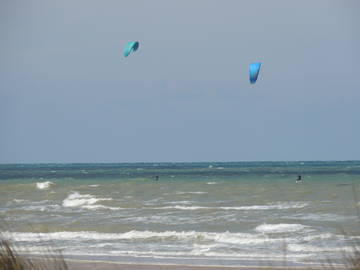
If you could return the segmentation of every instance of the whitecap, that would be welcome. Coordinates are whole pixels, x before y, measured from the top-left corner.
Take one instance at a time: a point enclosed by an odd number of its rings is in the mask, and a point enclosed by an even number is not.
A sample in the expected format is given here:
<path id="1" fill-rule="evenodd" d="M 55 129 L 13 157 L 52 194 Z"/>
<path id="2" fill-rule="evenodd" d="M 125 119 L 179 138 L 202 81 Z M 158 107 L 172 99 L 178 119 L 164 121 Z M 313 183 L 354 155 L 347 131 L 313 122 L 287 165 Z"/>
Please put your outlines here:
<path id="1" fill-rule="evenodd" d="M 307 203 L 295 202 L 293 203 L 281 203 L 265 205 L 261 205 L 239 206 L 196 206 L 180 205 L 168 206 L 153 208 L 151 209 L 169 209 L 190 210 L 197 210 L 201 209 L 214 210 L 237 210 L 241 211 L 258 210 L 280 210 L 293 209 L 302 208 L 308 205 Z M 187 204 L 189 204 L 187 200 L 186 203 L 185 203 L 181 201 L 177 201 L 180 203 Z M 166 203 L 168 204 L 172 204 L 177 202 L 172 202 L 174 203 Z"/>
<path id="2" fill-rule="evenodd" d="M 298 244 L 291 244 L 287 245 L 287 247 L 288 250 L 294 252 L 307 252 L 311 253 L 318 252 L 355 252 L 354 247 L 348 246 L 339 246 L 335 247 L 327 246 L 320 246 L 322 247 L 312 245 Z"/>
<path id="3" fill-rule="evenodd" d="M 182 192 L 180 191 L 175 193 L 180 195 L 185 194 L 205 194 L 209 192 L 206 192 L 201 191 L 187 192 Z"/>
<path id="4" fill-rule="evenodd" d="M 36 185 L 37 189 L 44 190 L 48 189 L 52 186 L 56 184 L 55 183 L 48 181 L 44 182 L 37 182 Z"/>
<path id="5" fill-rule="evenodd" d="M 17 203 L 21 203 L 28 202 L 28 200 L 20 199 L 13 199 L 13 202 Z"/>
<path id="6" fill-rule="evenodd" d="M 62 205 L 65 207 L 78 207 L 90 209 L 89 206 L 94 205 L 99 201 L 109 201 L 113 199 L 111 198 L 98 198 L 94 196 L 89 194 L 85 194 L 83 195 L 77 192 L 73 192 L 75 193 L 71 193 L 68 197 L 64 199 Z"/>
<path id="7" fill-rule="evenodd" d="M 260 225 L 255 228 L 255 231 L 263 233 L 280 233 L 295 232 L 303 230 L 309 227 L 301 224 L 285 224 L 281 223 L 279 224 L 264 224 Z"/>
<path id="8" fill-rule="evenodd" d="M 187 205 L 190 204 L 194 203 L 194 201 L 173 201 L 169 202 L 166 202 L 166 204 L 171 204 L 171 205 L 175 204 L 179 204 L 179 203 Z"/>
<path id="9" fill-rule="evenodd" d="M 306 214 L 298 214 L 293 216 L 289 216 L 288 218 L 293 219 L 311 220 L 320 221 L 341 221 L 353 219 L 355 219 L 358 217 L 355 215 L 343 216 L 335 214 L 327 213 L 317 214 L 313 213 L 310 213 Z"/>
<path id="10" fill-rule="evenodd" d="M 215 232 L 180 231 L 165 231 L 161 232 L 151 231 L 141 231 L 133 230 L 128 232 L 118 233 L 104 233 L 92 231 L 84 231 L 70 232 L 66 231 L 60 232 L 40 233 L 20 232 L 5 232 L 3 236 L 13 238 L 18 241 L 24 241 L 35 242 L 48 239 L 53 241 L 54 240 L 142 240 L 146 239 L 155 241 L 160 239 L 174 241 L 181 240 L 193 242 L 194 241 L 211 241 L 217 243 L 244 244 L 254 244 L 272 242 L 280 242 L 284 240 L 282 238 L 276 239 L 267 238 L 263 235 L 256 235 L 247 233 Z"/>
<path id="11" fill-rule="evenodd" d="M 276 202 L 278 203 L 274 203 L 265 205 L 257 205 L 243 206 L 237 208 L 240 210 L 279 210 L 294 209 L 303 208 L 307 206 L 308 206 L 309 203 L 305 202 Z"/>
<path id="12" fill-rule="evenodd" d="M 177 205 L 173 206 L 168 206 L 156 208 L 153 209 L 173 209 L 188 210 L 192 210 L 207 209 L 211 209 L 210 207 L 194 206 L 188 206 Z"/>
<path id="13" fill-rule="evenodd" d="M 122 209 L 124 208 L 117 207 L 113 207 L 101 205 L 86 205 L 82 206 L 82 208 L 86 209 L 95 210 L 102 209 L 117 210 Z"/>

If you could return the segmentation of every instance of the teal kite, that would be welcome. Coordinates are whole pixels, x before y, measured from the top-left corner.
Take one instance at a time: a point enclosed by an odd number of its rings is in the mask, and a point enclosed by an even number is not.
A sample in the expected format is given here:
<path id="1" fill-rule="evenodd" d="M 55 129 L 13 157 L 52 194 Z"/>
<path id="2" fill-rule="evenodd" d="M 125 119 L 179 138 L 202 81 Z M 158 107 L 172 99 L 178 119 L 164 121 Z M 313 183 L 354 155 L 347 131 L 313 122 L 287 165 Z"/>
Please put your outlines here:
<path id="1" fill-rule="evenodd" d="M 137 41 L 133 41 L 135 42 L 128 42 L 126 46 L 125 47 L 124 52 L 124 56 L 126 57 L 130 55 L 130 53 L 131 53 L 137 50 L 139 46 L 139 42 Z"/>
<path id="2" fill-rule="evenodd" d="M 251 63 L 250 66 L 249 70 L 250 82 L 252 84 L 254 84 L 257 80 L 261 65 L 261 63 L 259 62 L 255 63 Z"/>

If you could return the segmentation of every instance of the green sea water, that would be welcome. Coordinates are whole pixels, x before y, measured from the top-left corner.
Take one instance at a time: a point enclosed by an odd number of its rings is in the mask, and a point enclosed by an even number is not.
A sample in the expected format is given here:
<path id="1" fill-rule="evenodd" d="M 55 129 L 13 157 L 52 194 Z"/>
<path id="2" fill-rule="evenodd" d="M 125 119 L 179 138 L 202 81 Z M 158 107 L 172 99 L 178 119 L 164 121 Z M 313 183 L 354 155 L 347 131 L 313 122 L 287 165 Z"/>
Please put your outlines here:
<path id="1" fill-rule="evenodd" d="M 330 258 L 341 261 L 342 252 L 352 252 L 352 246 L 360 237 L 358 212 L 360 191 L 360 161 L 313 162 L 254 162 L 208 163 L 152 163 L 108 164 L 0 164 L 0 214 L 2 230 L 6 237 L 10 237 L 27 252 L 35 254 L 42 251 L 45 244 L 61 249 L 66 257 L 97 258 L 136 262 L 164 262 L 237 265 L 246 260 L 283 260 L 285 242 L 287 259 L 294 264 L 302 264 Z M 303 177 L 301 182 L 295 182 L 299 174 Z"/>

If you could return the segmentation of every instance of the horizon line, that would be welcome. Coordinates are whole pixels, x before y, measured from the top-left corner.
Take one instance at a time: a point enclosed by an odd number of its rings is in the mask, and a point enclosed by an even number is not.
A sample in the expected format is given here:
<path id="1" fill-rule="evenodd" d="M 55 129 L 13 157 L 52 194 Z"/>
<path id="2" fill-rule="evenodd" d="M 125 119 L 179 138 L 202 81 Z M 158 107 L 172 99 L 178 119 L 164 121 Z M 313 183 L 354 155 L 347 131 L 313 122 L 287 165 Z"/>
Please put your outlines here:
<path id="1" fill-rule="evenodd" d="M 269 163 L 274 162 L 272 163 L 281 162 L 360 162 L 360 160 L 253 160 L 249 161 L 147 161 L 125 162 L 29 162 L 13 163 L 15 162 L 4 163 L 0 162 L 0 165 L 32 165 L 53 164 L 57 164 L 57 165 L 61 164 L 65 165 L 66 164 L 145 164 L 168 163 L 253 163 L 260 162 Z"/>

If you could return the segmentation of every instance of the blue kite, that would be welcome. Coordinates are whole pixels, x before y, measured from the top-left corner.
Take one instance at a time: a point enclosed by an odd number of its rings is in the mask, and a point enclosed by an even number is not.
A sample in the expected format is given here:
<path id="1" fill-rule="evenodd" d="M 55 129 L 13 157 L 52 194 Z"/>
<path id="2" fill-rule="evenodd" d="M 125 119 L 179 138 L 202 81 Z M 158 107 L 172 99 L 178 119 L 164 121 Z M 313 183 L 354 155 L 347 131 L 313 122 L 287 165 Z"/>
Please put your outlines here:
<path id="1" fill-rule="evenodd" d="M 126 57 L 130 55 L 130 53 L 131 53 L 137 50 L 139 46 L 139 42 L 137 41 L 133 41 L 135 42 L 128 42 L 126 46 L 125 47 L 124 52 L 124 56 Z"/>
<path id="2" fill-rule="evenodd" d="M 259 62 L 255 63 L 251 63 L 250 66 L 249 70 L 250 82 L 252 84 L 254 84 L 257 80 L 261 65 L 261 63 Z"/>

